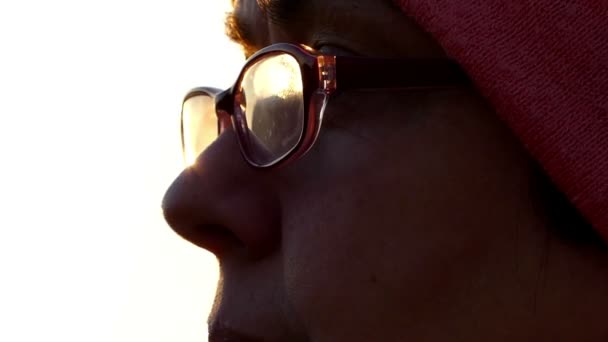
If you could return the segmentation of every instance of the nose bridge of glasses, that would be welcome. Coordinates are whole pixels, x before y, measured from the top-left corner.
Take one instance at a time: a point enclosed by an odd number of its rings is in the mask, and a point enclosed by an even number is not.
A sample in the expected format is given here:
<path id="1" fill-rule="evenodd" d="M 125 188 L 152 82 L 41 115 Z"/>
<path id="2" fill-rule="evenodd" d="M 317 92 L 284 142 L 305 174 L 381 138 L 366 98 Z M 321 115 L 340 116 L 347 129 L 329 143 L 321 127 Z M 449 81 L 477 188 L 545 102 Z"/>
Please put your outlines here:
<path id="1" fill-rule="evenodd" d="M 228 89 L 218 93 L 215 97 L 215 110 L 218 117 L 218 133 L 220 133 L 232 125 L 231 118 L 234 111 L 234 95 L 232 89 Z"/>
<path id="2" fill-rule="evenodd" d="M 216 111 L 223 111 L 228 113 L 231 114 L 233 110 L 234 97 L 231 89 L 228 89 L 218 93 L 215 97 L 215 105 Z"/>

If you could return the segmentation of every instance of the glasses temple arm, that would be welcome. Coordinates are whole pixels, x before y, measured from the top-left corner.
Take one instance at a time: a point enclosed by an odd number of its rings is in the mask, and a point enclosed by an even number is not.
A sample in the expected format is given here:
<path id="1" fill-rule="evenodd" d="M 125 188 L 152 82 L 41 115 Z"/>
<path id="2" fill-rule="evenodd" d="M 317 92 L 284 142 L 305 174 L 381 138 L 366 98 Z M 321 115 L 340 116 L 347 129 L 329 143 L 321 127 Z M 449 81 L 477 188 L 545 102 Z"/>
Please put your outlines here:
<path id="1" fill-rule="evenodd" d="M 467 85 L 472 83 L 466 74 L 456 62 L 445 59 L 375 59 L 359 57 L 336 56 L 336 71 L 337 89 L 367 89 L 390 88 L 438 88 Z"/>

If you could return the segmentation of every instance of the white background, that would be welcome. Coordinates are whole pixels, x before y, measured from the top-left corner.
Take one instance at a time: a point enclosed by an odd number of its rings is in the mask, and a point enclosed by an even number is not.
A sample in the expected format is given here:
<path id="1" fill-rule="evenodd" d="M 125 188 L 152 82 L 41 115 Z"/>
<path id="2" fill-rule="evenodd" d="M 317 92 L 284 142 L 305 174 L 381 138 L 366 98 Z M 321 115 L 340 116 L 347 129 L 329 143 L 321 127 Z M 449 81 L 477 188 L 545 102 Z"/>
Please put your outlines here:
<path id="1" fill-rule="evenodd" d="M 172 232 L 163 221 L 160 206 L 163 191 L 182 168 L 178 131 L 181 96 L 191 87 L 202 85 L 228 87 L 243 61 L 238 49 L 223 37 L 223 17 L 228 8 L 228 0 L 102 0 L 0 0 L 0 341 L 110 341 L 114 342 L 207 341 L 205 321 L 217 279 L 217 266 L 213 256 L 188 244 Z"/>

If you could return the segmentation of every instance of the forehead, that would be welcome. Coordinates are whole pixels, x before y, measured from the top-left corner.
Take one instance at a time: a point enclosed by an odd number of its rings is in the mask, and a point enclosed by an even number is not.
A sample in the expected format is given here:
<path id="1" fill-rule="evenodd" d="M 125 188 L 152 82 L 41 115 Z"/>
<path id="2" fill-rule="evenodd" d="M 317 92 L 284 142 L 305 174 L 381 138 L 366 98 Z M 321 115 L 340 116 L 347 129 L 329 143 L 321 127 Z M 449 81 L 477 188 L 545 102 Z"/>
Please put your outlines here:
<path id="1" fill-rule="evenodd" d="M 388 5 L 396 8 L 392 0 L 233 0 L 233 7 L 238 8 L 241 15 L 250 16 L 264 15 L 270 23 L 279 24 L 285 24 L 286 19 L 315 19 L 310 17 L 303 18 L 303 16 L 314 14 L 321 15 L 326 12 L 333 12 L 334 15 L 346 14 L 356 9 L 363 9 L 368 10 L 375 7 L 385 7 Z"/>
<path id="2" fill-rule="evenodd" d="M 424 46 L 431 46 L 433 40 L 421 30 L 394 4 L 393 0 L 234 0 L 234 12 L 229 17 L 227 31 L 230 37 L 245 47 L 248 53 L 277 42 L 287 42 L 312 46 L 325 45 L 334 45 L 365 54 L 365 50 L 384 55 L 396 54 L 403 56 Z M 438 49 L 434 45 L 431 50 L 436 53 Z"/>

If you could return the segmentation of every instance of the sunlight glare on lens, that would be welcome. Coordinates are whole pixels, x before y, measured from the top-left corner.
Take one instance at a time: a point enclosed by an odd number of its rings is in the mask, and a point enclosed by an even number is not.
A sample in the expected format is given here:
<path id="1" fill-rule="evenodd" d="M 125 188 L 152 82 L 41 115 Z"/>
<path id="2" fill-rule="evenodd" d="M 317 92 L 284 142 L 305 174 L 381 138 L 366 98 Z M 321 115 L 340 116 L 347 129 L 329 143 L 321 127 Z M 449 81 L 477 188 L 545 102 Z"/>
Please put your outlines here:
<path id="1" fill-rule="evenodd" d="M 182 111 L 184 147 L 184 158 L 185 166 L 188 167 L 194 164 L 199 154 L 213 142 L 217 137 L 217 118 L 214 112 L 213 102 L 213 98 L 205 95 L 198 95 L 190 98 L 184 102 Z"/>
<path id="2" fill-rule="evenodd" d="M 284 98 L 288 96 L 302 92 L 302 84 L 300 75 L 299 65 L 293 57 L 288 55 L 279 55 L 271 57 L 260 63 L 256 70 L 256 75 L 254 85 L 254 91 L 258 97 L 263 97 L 278 96 Z"/>

